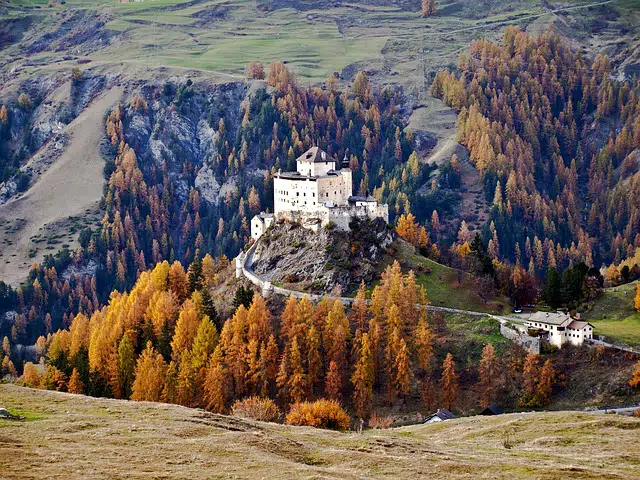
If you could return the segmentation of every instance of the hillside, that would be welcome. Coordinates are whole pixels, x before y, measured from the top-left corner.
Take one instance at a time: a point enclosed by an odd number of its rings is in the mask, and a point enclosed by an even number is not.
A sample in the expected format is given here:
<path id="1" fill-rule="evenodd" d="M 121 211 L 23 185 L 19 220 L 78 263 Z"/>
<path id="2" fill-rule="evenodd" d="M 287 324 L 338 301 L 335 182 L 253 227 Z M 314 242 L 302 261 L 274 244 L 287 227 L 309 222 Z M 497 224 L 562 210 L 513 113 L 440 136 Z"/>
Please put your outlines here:
<path id="1" fill-rule="evenodd" d="M 601 478 L 639 478 L 637 467 L 640 455 L 635 447 L 640 421 L 634 418 L 573 412 L 541 413 L 465 418 L 434 425 L 419 425 L 395 429 L 343 434 L 309 428 L 291 427 L 210 414 L 200 410 L 162 404 L 99 399 L 68 394 L 27 389 L 11 385 L 0 385 L 0 405 L 27 417 L 26 422 L 0 420 L 0 468 L 5 479 L 21 479 L 117 478 L 263 478 L 275 475 L 279 478 L 470 478 Z"/>
<path id="2" fill-rule="evenodd" d="M 598 334 L 635 346 L 640 346 L 640 316 L 634 306 L 634 298 L 638 281 L 604 290 L 604 293 L 595 302 L 592 310 L 585 315 L 588 321 L 594 324 Z"/>

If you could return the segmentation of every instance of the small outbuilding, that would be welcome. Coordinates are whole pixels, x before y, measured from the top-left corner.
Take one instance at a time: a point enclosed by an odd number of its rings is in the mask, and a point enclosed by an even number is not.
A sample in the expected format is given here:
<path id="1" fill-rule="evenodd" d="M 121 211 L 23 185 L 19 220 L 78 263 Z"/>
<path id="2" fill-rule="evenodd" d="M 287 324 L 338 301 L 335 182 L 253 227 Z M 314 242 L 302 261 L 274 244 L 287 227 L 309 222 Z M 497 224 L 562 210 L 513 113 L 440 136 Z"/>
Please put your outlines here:
<path id="1" fill-rule="evenodd" d="M 433 414 L 425 419 L 424 424 L 428 424 L 433 423 L 454 419 L 455 415 L 446 409 L 438 409 L 436 413 Z"/>
<path id="2" fill-rule="evenodd" d="M 489 416 L 500 415 L 504 413 L 504 412 L 497 404 L 493 403 L 492 403 L 481 411 L 479 415 Z"/>

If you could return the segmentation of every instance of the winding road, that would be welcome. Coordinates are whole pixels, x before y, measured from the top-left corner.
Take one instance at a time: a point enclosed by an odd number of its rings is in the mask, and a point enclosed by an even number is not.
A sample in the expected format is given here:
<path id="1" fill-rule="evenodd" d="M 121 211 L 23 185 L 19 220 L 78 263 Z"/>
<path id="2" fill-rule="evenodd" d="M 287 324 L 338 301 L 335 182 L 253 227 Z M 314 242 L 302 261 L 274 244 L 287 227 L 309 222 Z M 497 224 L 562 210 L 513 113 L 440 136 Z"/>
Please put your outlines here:
<path id="1" fill-rule="evenodd" d="M 242 261 L 242 273 L 248 280 L 262 291 L 264 296 L 275 294 L 288 297 L 293 296 L 297 298 L 307 297 L 314 301 L 319 301 L 323 299 L 325 295 L 312 294 L 295 290 L 288 289 L 272 285 L 270 281 L 262 278 L 252 269 L 253 257 L 257 243 L 256 241 L 247 251 Z M 436 311 L 450 313 L 457 313 L 480 317 L 488 317 L 496 320 L 501 323 L 509 322 L 516 323 L 525 323 L 520 318 L 507 315 L 497 315 L 485 312 L 481 312 L 438 306 L 430 305 L 426 305 L 425 308 L 430 311 Z M 335 297 L 347 305 L 351 305 L 356 300 L 352 297 Z"/>

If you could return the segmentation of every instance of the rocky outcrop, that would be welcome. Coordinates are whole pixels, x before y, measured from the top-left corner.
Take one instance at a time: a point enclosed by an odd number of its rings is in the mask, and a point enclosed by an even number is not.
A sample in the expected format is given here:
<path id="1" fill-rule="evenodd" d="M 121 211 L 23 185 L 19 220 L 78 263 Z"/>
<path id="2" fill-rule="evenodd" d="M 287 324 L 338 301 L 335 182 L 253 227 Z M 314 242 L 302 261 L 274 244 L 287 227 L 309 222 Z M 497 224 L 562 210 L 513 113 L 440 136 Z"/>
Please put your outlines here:
<path id="1" fill-rule="evenodd" d="M 282 221 L 275 224 L 259 239 L 254 252 L 252 269 L 262 278 L 271 282 L 275 285 L 292 286 L 296 289 L 316 293 L 331 292 L 338 286 L 344 294 L 355 291 L 363 280 L 369 284 L 379 271 L 379 266 L 394 238 L 394 233 L 381 218 L 374 221 L 352 222 L 350 232 L 345 232 L 330 228 L 322 228 L 316 233 L 297 224 Z"/>
<path id="2" fill-rule="evenodd" d="M 224 178 L 216 178 L 216 173 L 210 167 L 217 155 L 216 133 L 220 127 L 220 120 L 224 118 L 225 128 L 232 131 L 238 127 L 240 121 L 238 117 L 241 102 L 245 99 L 247 85 L 239 82 L 212 85 L 196 84 L 177 78 L 171 78 L 164 86 L 162 95 L 158 96 L 152 85 L 147 85 L 132 95 L 126 105 L 125 139 L 130 146 L 135 149 L 140 165 L 143 169 L 166 168 L 176 190 L 181 197 L 186 198 L 189 192 L 189 187 L 183 175 L 184 162 L 187 158 L 189 163 L 198 169 L 196 185 L 205 200 L 214 204 L 218 203 L 220 195 L 224 194 Z M 137 95 L 146 101 L 145 108 L 130 101 Z"/>

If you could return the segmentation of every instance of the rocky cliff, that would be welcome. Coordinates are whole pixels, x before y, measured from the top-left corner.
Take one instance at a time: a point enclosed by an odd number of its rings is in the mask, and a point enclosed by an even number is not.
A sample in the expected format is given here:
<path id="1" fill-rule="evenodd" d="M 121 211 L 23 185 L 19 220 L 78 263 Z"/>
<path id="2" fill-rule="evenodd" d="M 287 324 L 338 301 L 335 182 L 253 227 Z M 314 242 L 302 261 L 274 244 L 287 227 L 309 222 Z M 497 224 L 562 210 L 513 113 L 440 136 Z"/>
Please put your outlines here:
<path id="1" fill-rule="evenodd" d="M 343 293 L 350 293 L 357 289 L 361 281 L 371 283 L 378 272 L 383 259 L 394 238 L 393 230 L 380 218 L 374 221 L 360 222 L 352 222 L 350 232 L 339 231 L 333 228 L 321 228 L 317 233 L 303 228 L 298 223 L 280 222 L 272 226 L 258 241 L 253 259 L 253 269 L 259 275 L 275 284 L 315 293 L 330 292 L 339 287 Z"/>

